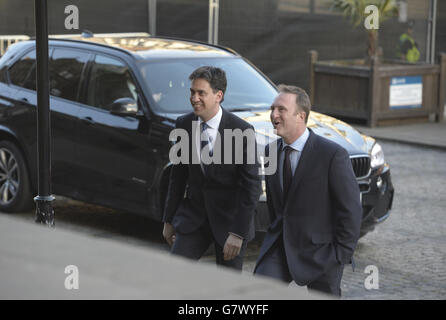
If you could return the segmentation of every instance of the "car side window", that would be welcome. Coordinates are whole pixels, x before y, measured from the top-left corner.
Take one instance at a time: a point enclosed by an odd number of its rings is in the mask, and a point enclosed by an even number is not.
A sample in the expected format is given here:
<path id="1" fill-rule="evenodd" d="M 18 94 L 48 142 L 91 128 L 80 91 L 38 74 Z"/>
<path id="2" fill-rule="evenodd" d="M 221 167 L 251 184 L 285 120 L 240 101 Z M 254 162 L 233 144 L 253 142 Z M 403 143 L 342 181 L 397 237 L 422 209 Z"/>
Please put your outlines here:
<path id="1" fill-rule="evenodd" d="M 6 70 L 6 66 L 2 66 L 4 67 L 0 67 L 0 83 L 7 83 Z"/>
<path id="2" fill-rule="evenodd" d="M 7 52 L 2 56 L 0 58 L 0 83 L 8 83 L 7 76 L 6 71 L 7 73 L 7 67 L 6 62 L 10 57 L 11 55 L 9 51 L 5 51 Z"/>
<path id="3" fill-rule="evenodd" d="M 50 60 L 49 67 L 50 89 L 50 94 L 53 96 L 62 98 L 74 101 L 78 101 L 78 94 L 82 72 L 90 54 L 85 52 L 63 48 L 56 48 Z"/>
<path id="4" fill-rule="evenodd" d="M 122 98 L 131 98 L 137 101 L 137 93 L 136 86 L 127 66 L 119 60 L 104 56 L 98 55 L 95 58 L 88 87 L 87 102 L 88 105 L 107 110 L 110 110 L 111 104 L 116 100 Z"/>
<path id="5" fill-rule="evenodd" d="M 10 80 L 12 84 L 25 88 L 33 90 L 36 90 L 36 72 L 35 74 L 36 66 L 36 54 L 34 49 L 26 54 L 18 61 L 11 66 L 8 71 Z"/>

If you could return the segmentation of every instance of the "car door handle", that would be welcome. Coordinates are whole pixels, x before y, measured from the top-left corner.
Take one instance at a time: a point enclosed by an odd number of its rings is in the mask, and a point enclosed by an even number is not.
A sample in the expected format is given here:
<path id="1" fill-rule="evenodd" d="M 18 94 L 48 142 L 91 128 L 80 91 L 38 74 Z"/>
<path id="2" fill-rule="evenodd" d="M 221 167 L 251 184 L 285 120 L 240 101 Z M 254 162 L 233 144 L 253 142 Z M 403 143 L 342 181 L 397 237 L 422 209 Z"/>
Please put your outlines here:
<path id="1" fill-rule="evenodd" d="M 26 103 L 29 103 L 29 100 L 25 97 L 24 97 L 19 100 Z"/>
<path id="2" fill-rule="evenodd" d="M 89 117 L 85 117 L 81 119 L 82 122 L 88 125 L 91 125 L 95 123 L 95 122 L 92 118 L 88 116 Z"/>

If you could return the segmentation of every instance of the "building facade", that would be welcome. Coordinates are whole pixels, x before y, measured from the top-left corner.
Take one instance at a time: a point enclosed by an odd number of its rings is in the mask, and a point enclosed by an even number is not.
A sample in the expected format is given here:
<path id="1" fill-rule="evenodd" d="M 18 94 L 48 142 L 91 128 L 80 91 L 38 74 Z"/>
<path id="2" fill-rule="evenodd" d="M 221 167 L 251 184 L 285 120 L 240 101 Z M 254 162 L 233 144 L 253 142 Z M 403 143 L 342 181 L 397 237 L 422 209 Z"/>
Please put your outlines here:
<path id="1" fill-rule="evenodd" d="M 79 33 L 83 30 L 89 30 L 94 33 L 131 32 L 148 32 L 154 35 L 177 37 L 214 43 L 232 48 L 250 60 L 275 82 L 293 84 L 308 89 L 309 73 L 309 49 L 318 51 L 320 60 L 364 58 L 367 49 L 366 42 L 367 35 L 363 26 L 355 28 L 339 13 L 331 9 L 332 0 L 122 0 L 48 0 L 49 34 Z M 383 50 L 383 55 L 387 60 L 396 58 L 397 46 L 400 35 L 406 31 L 408 21 L 415 21 L 414 36 L 420 51 L 420 62 L 432 63 L 440 51 L 446 51 L 446 1 L 430 0 L 399 0 L 402 8 L 399 15 L 386 21 L 379 26 L 379 43 Z M 0 35 L 34 35 L 34 1 L 26 0 L 0 0 Z M 65 21 L 70 14 L 65 12 L 65 7 L 75 5 L 79 11 L 79 30 L 66 30 Z"/>

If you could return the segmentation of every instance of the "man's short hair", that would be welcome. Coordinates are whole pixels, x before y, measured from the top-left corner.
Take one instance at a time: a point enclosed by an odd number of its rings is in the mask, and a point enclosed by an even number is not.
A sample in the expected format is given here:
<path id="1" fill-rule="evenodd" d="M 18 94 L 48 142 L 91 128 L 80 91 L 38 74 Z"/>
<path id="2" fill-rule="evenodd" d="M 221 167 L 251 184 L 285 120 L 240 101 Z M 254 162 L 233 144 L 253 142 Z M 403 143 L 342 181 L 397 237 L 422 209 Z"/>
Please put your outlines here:
<path id="1" fill-rule="evenodd" d="M 306 113 L 305 122 L 306 123 L 307 123 L 311 109 L 311 104 L 310 99 L 307 93 L 303 89 L 296 86 L 281 84 L 278 87 L 280 93 L 288 93 L 295 94 L 296 96 L 296 104 L 298 108 Z M 297 113 L 300 110 L 296 110 L 296 115 Z"/>
<path id="2" fill-rule="evenodd" d="M 223 102 L 224 94 L 226 90 L 227 84 L 226 74 L 225 71 L 217 67 L 208 66 L 204 66 L 200 67 L 194 71 L 192 73 L 189 77 L 189 80 L 202 79 L 206 80 L 210 85 L 210 86 L 215 94 L 220 90 L 224 93 L 221 102 Z"/>

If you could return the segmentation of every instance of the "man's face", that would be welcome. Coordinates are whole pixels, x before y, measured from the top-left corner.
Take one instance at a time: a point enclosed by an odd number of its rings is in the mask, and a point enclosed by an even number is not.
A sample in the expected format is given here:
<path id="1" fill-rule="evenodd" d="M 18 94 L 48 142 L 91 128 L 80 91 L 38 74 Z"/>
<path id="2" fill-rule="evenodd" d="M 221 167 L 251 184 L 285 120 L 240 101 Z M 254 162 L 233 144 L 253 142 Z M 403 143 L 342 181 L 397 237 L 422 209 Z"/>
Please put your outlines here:
<path id="1" fill-rule="evenodd" d="M 291 93 L 280 93 L 276 98 L 273 103 L 271 107 L 271 111 L 270 118 L 273 125 L 276 130 L 278 135 L 285 139 L 292 139 L 296 137 L 300 131 L 304 130 L 306 126 L 305 121 L 305 112 L 301 111 L 301 109 L 297 107 L 296 102 L 296 95 Z"/>
<path id="2" fill-rule="evenodd" d="M 215 93 L 212 89 L 208 81 L 204 79 L 196 79 L 192 81 L 190 90 L 191 94 L 190 99 L 191 104 L 194 110 L 195 115 L 199 116 L 204 122 L 210 119 L 217 113 L 219 105 L 221 101 L 224 93 L 220 90 Z"/>

